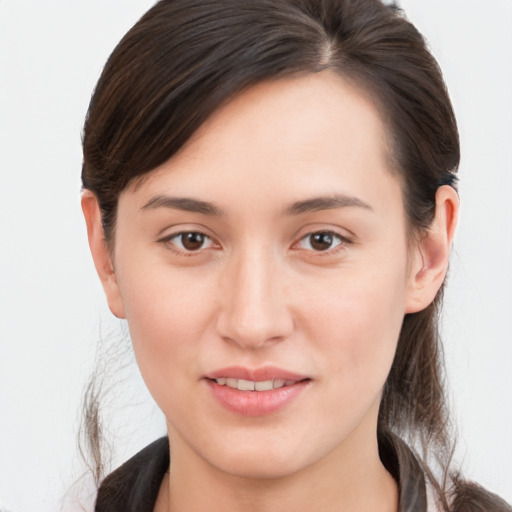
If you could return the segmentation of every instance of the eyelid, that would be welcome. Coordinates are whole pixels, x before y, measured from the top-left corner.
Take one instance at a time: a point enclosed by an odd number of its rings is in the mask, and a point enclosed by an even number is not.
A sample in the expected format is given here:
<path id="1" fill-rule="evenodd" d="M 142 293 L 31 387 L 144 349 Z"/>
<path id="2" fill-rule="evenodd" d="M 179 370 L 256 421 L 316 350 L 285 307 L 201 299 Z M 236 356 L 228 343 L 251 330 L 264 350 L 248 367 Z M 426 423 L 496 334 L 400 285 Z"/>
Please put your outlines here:
<path id="1" fill-rule="evenodd" d="M 319 256 L 326 256 L 335 254 L 343 249 L 347 246 L 354 243 L 353 239 L 350 237 L 342 234 L 335 229 L 331 228 L 323 228 L 319 227 L 318 229 L 313 229 L 302 235 L 298 239 L 292 246 L 292 248 L 299 245 L 303 241 L 308 238 L 316 234 L 328 234 L 339 240 L 339 243 L 333 247 L 324 251 L 320 250 L 308 249 L 297 247 L 298 250 L 303 250 Z"/>
<path id="2" fill-rule="evenodd" d="M 169 230 L 169 232 L 163 236 L 159 236 L 156 242 L 167 246 L 174 252 L 179 255 L 190 256 L 196 256 L 209 249 L 222 249 L 222 245 L 205 229 L 201 226 L 170 226 L 161 232 Z M 334 254 L 354 243 L 353 234 L 348 235 L 347 230 L 343 230 L 344 234 L 340 232 L 342 230 L 331 227 L 315 226 L 308 226 L 306 231 L 304 227 L 302 230 L 303 234 L 296 236 L 291 248 L 294 249 L 306 251 L 319 256 L 325 255 L 326 256 Z M 316 234 L 329 234 L 339 241 L 334 247 L 324 250 L 316 250 L 312 248 L 305 248 L 297 247 L 306 239 Z M 175 238 L 188 233 L 196 233 L 205 237 L 209 242 L 207 247 L 202 247 L 196 250 L 188 250 L 171 241 Z"/>
<path id="3" fill-rule="evenodd" d="M 346 225 L 333 222 L 329 220 L 319 220 L 317 221 L 313 220 L 304 224 L 303 224 L 293 232 L 292 238 L 296 240 L 303 238 L 305 236 L 317 233 L 332 233 L 341 238 L 348 243 L 355 243 L 358 238 L 358 235 Z"/>
<path id="4" fill-rule="evenodd" d="M 184 229 L 182 228 L 176 231 L 171 232 L 157 239 L 157 243 L 165 245 L 176 254 L 186 256 L 196 256 L 203 253 L 207 249 L 215 248 L 215 246 L 220 247 L 213 237 L 201 229 L 194 228 Z M 189 250 L 180 247 L 175 243 L 172 242 L 173 239 L 189 233 L 200 234 L 210 241 L 210 245 L 196 250 Z"/>

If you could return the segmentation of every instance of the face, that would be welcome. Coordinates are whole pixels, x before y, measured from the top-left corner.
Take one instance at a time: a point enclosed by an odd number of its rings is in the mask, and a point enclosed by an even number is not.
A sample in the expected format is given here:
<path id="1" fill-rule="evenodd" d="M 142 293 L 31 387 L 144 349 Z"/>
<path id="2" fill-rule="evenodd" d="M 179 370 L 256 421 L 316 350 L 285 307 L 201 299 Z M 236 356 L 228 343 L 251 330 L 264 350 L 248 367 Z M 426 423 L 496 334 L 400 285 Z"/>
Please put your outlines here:
<path id="1" fill-rule="evenodd" d="M 379 399 L 393 359 L 403 318 L 408 306 L 409 273 L 406 223 L 400 183 L 390 169 L 385 128 L 376 108 L 366 96 L 329 71 L 315 75 L 260 84 L 239 96 L 214 114 L 179 154 L 120 194 L 113 261 L 119 296 L 113 312 L 127 318 L 138 363 L 148 388 L 167 418 L 173 458 L 187 454 L 212 468 L 243 476 L 281 476 L 374 446 Z"/>

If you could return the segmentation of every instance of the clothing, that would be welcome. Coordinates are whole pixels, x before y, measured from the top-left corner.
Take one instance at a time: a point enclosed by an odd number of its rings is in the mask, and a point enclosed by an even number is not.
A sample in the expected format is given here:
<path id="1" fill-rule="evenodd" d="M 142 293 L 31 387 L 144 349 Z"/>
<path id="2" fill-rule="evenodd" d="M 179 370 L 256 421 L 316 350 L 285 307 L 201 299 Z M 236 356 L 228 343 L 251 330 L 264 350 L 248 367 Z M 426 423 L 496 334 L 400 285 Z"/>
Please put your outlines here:
<path id="1" fill-rule="evenodd" d="M 167 436 L 155 441 L 139 452 L 107 477 L 100 487 L 96 501 L 95 512 L 153 512 L 162 480 L 169 467 L 169 445 Z"/>
<path id="2" fill-rule="evenodd" d="M 166 436 L 153 442 L 108 476 L 100 487 L 97 498 L 95 512 L 153 512 L 162 481 L 169 468 L 169 444 Z M 427 490 L 423 470 L 413 453 L 405 443 L 395 436 L 379 437 L 379 454 L 384 465 L 399 484 L 399 512 L 430 512 L 434 510 L 427 505 Z M 475 484 L 469 484 L 467 490 L 454 498 L 453 512 L 512 512 L 512 508 L 497 496 L 484 490 Z"/>
<path id="3" fill-rule="evenodd" d="M 134 456 L 106 478 L 99 490 L 96 505 L 95 512 L 152 512 L 156 501 L 162 480 L 169 467 L 169 448 L 168 439 L 164 437 L 155 441 Z M 421 468 L 409 449 L 404 443 L 396 439 L 392 442 L 383 438 L 379 443 L 380 456 L 387 469 L 400 484 L 400 512 L 427 512 L 426 493 L 426 488 Z"/>

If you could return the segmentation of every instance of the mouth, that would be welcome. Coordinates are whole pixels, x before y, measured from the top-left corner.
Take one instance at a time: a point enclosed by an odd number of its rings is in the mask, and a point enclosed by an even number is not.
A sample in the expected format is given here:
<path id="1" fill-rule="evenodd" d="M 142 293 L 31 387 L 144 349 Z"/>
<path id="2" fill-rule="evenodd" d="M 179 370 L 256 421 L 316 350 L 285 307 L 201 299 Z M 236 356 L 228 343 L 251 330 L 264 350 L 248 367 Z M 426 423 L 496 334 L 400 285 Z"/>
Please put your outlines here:
<path id="1" fill-rule="evenodd" d="M 230 411 L 245 416 L 262 416 L 274 413 L 282 409 L 292 402 L 303 393 L 312 381 L 310 377 L 293 373 L 274 367 L 268 367 L 252 370 L 240 367 L 231 367 L 208 374 L 204 378 L 211 392 L 218 402 Z"/>
<path id="2" fill-rule="evenodd" d="M 273 379 L 258 381 L 249 380 L 224 377 L 213 379 L 207 379 L 216 383 L 221 386 L 224 386 L 241 391 L 255 391 L 259 392 L 266 391 L 270 391 L 274 389 L 278 389 L 295 385 L 299 382 L 307 381 L 308 379 L 295 380 Z"/>

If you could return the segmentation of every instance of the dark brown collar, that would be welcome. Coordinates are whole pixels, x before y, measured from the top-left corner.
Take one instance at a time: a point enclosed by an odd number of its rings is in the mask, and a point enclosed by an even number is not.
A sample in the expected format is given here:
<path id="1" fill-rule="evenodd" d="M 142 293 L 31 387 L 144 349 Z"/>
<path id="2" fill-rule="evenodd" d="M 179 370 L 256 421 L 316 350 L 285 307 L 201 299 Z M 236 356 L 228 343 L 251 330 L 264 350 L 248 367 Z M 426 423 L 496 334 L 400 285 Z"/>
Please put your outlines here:
<path id="1" fill-rule="evenodd" d="M 169 467 L 169 446 L 167 436 L 155 441 L 134 456 L 107 477 L 100 487 L 97 498 L 95 512 L 153 512 L 154 507 L 162 480 Z M 405 443 L 395 436 L 379 436 L 379 451 L 381 459 L 386 468 L 399 484 L 400 498 L 399 512 L 426 512 L 427 508 L 425 480 L 422 468 L 412 452 Z"/>

